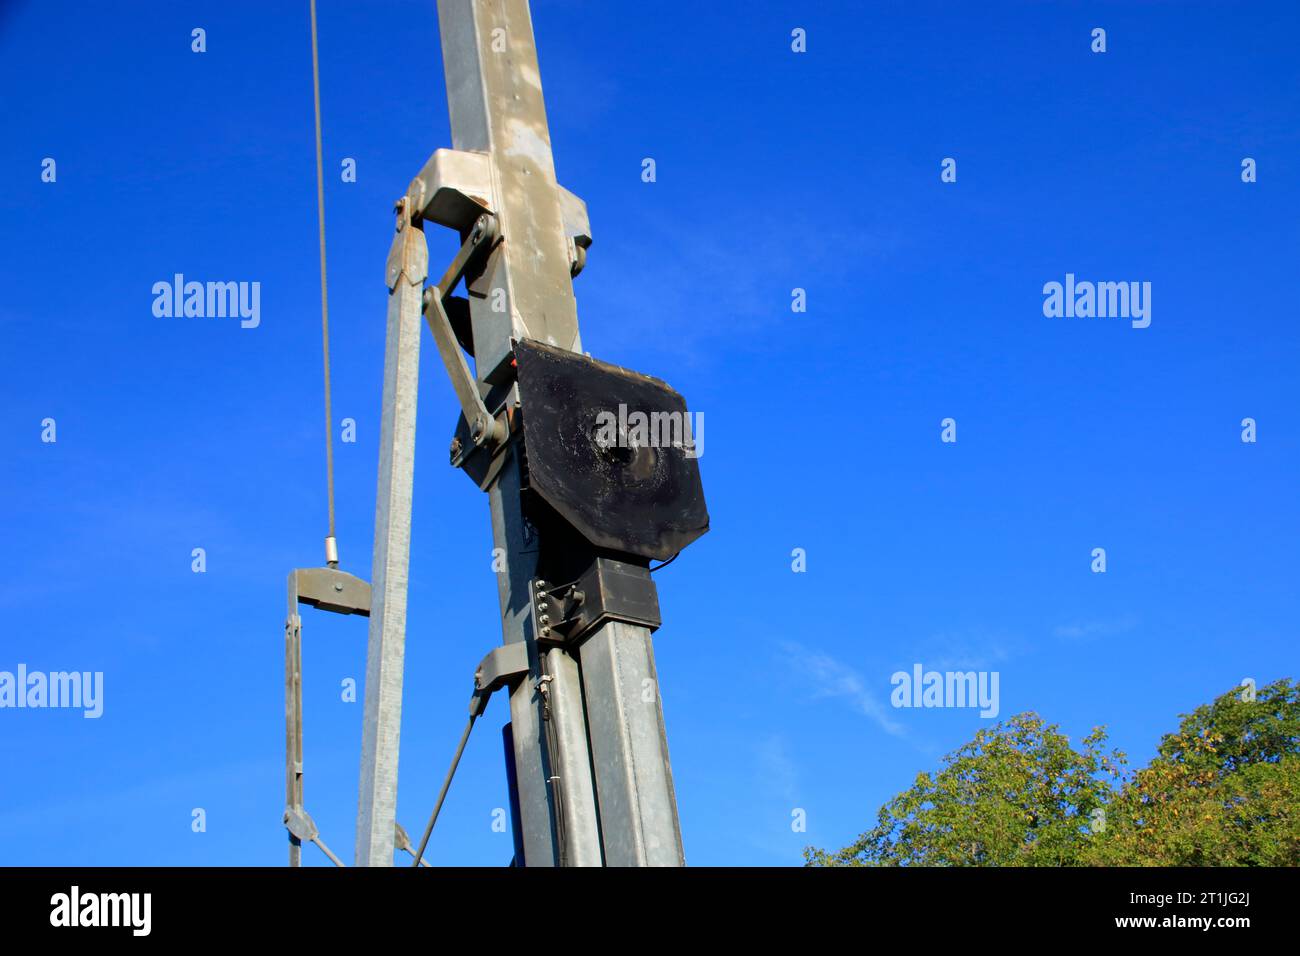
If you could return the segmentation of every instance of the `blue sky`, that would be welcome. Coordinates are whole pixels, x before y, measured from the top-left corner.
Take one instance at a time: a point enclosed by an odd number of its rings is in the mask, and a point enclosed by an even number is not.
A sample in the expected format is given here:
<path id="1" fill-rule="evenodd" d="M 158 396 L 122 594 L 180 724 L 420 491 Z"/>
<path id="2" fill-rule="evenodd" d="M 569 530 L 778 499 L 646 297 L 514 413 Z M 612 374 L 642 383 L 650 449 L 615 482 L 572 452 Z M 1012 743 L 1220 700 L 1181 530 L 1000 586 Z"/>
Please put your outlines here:
<path id="1" fill-rule="evenodd" d="M 871 824 L 880 805 L 988 723 L 972 710 L 890 708 L 890 674 L 913 667 L 998 671 L 1002 716 L 1035 709 L 1077 740 L 1099 723 L 1141 764 L 1182 713 L 1243 680 L 1296 676 L 1297 269 L 1300 156 L 1299 8 L 1290 3 L 772 3 L 661 5 L 534 0 L 533 11 L 559 180 L 588 201 L 595 243 L 576 287 L 584 346 L 598 357 L 668 379 L 707 420 L 703 471 L 713 530 L 657 578 L 665 619 L 655 645 L 688 861 L 695 864 L 797 864 L 804 844 L 840 847 Z M 104 671 L 103 718 L 62 710 L 0 710 L 0 864 L 282 864 L 284 579 L 290 568 L 319 563 L 325 526 L 312 104 L 307 3 L 40 4 L 9 1 L 0 15 L 0 443 L 1 669 Z M 335 418 L 356 418 L 358 442 L 335 445 L 343 566 L 369 577 L 391 204 L 433 150 L 450 144 L 433 2 L 319 4 Z M 421 828 L 459 732 L 475 663 L 499 640 L 486 499 L 445 463 L 455 399 L 426 337 L 419 423 L 399 820 Z M 364 676 L 364 622 L 306 614 L 306 804 L 334 849 L 351 860 L 362 705 L 340 700 L 340 681 Z M 497 699 L 472 740 L 429 853 L 440 864 L 507 863 L 510 838 L 491 829 L 492 810 L 506 805 Z M 261 324 L 153 316 L 151 286 L 180 272 L 190 279 L 261 282 Z M 1042 285 L 1065 277 L 1152 283 L 1152 322 L 1044 317 Z M 432 262 L 450 258 L 454 237 L 429 229 Z M 1090 52 L 1092 28 L 1107 29 L 1107 53 Z M 957 183 L 940 182 L 942 158 L 957 159 Z M 207 30 L 207 53 L 190 52 L 192 28 Z M 356 158 L 357 182 L 340 182 L 342 158 Z M 1241 182 L 1242 158 L 1257 160 L 1258 182 Z M 207 573 L 191 572 L 192 548 L 206 548 Z M 657 183 L 641 182 L 642 158 L 657 160 Z M 1258 442 L 1240 441 L 1244 417 L 1258 421 Z M 939 441 L 945 417 L 957 420 L 958 442 Z M 791 312 L 793 288 L 807 289 L 807 313 Z M 1107 549 L 1107 573 L 1089 570 L 1095 547 Z M 807 53 L 790 51 L 793 28 L 807 30 Z M 41 442 L 42 419 L 57 421 L 57 443 Z M 41 182 L 43 158 L 57 160 L 57 182 Z M 807 572 L 791 571 L 792 549 L 806 549 Z M 191 832 L 192 809 L 206 810 L 207 832 Z M 806 810 L 807 833 L 792 832 L 792 810 Z"/>

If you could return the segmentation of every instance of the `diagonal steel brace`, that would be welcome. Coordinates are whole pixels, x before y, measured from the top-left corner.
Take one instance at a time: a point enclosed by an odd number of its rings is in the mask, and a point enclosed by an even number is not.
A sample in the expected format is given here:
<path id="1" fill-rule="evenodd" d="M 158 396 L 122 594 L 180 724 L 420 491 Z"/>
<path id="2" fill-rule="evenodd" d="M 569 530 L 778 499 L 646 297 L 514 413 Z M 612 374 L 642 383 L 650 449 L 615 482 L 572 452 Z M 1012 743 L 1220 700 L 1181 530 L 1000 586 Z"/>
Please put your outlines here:
<path id="1" fill-rule="evenodd" d="M 495 418 L 487 409 L 458 342 L 445 308 L 445 302 L 460 281 L 472 259 L 478 254 L 491 249 L 497 238 L 496 219 L 491 214 L 483 213 L 476 220 L 464 242 L 439 282 L 423 291 L 423 304 L 425 316 L 470 429 L 470 435 L 475 447 L 497 447 L 505 441 L 508 431 L 505 420 Z"/>

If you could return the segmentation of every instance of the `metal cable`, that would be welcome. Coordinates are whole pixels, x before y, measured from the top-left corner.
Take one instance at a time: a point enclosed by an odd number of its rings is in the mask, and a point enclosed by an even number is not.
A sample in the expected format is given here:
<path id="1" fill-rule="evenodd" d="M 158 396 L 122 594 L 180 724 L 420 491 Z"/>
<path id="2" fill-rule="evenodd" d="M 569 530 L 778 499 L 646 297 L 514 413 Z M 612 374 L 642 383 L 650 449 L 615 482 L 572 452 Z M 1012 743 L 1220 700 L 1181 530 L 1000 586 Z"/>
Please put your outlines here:
<path id="1" fill-rule="evenodd" d="M 550 698 L 550 684 L 554 679 L 554 675 L 546 669 L 552 654 L 561 653 L 552 650 L 543 657 L 543 672 L 538 688 L 543 700 L 542 715 L 546 733 L 547 745 L 545 760 L 550 772 L 547 778 L 551 795 L 550 805 L 556 845 L 555 849 L 557 865 L 563 867 L 568 866 L 568 844 L 560 747 Z"/>
<path id="2" fill-rule="evenodd" d="M 475 722 L 477 716 L 471 716 L 462 734 L 450 767 L 444 781 L 430 819 L 427 825 L 417 851 L 414 855 L 414 861 L 411 867 L 418 867 L 422 858 L 462 755 Z"/>
<path id="3" fill-rule="evenodd" d="M 653 567 L 649 567 L 648 570 L 651 574 L 665 567 L 670 564 L 678 558 L 681 552 L 679 551 L 663 562 Z"/>
<path id="4" fill-rule="evenodd" d="M 316 166 L 319 233 L 324 383 L 324 405 L 326 432 L 327 486 L 329 539 L 335 538 L 334 470 L 333 461 L 330 356 L 326 265 L 326 243 L 324 202 L 321 118 L 316 6 L 315 0 L 311 0 L 311 29 L 314 102 Z M 332 549 L 327 545 L 327 560 Z"/>

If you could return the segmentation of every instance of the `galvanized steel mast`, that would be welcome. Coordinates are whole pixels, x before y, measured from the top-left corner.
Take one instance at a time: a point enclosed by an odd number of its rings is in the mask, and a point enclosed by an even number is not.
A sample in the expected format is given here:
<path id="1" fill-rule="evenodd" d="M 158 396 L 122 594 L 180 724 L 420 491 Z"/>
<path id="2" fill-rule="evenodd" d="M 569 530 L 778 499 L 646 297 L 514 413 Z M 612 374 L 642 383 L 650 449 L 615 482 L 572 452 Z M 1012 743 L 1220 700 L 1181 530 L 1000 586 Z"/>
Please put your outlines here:
<path id="1" fill-rule="evenodd" d="M 410 849 L 396 815 L 421 315 L 428 324 L 462 409 L 449 457 L 488 495 L 498 573 L 502 644 L 478 666 L 464 741 L 493 690 L 509 690 L 508 763 L 517 865 L 684 865 L 684 857 L 651 637 L 661 621 L 649 562 L 669 560 L 709 527 L 690 432 L 674 441 L 594 437 L 593 421 L 615 409 L 688 422 L 685 402 L 663 382 L 583 356 L 572 283 L 582 269 L 591 240 L 585 203 L 557 183 L 528 0 L 438 0 L 438 12 L 454 148 L 436 150 L 396 205 L 396 230 L 386 269 L 389 300 L 373 572 L 368 605 L 369 625 L 356 853 L 358 865 L 392 866 L 396 839 Z M 428 288 L 427 221 L 457 231 L 462 247 L 440 279 Z M 291 609 L 290 712 L 296 687 L 299 632 Z M 290 743 L 301 769 L 301 714 L 290 715 Z M 294 814 L 291 838 L 313 840 L 315 826 Z M 290 754 L 290 805 L 296 811 L 302 802 Z M 452 295 L 463 280 L 466 296 Z"/>

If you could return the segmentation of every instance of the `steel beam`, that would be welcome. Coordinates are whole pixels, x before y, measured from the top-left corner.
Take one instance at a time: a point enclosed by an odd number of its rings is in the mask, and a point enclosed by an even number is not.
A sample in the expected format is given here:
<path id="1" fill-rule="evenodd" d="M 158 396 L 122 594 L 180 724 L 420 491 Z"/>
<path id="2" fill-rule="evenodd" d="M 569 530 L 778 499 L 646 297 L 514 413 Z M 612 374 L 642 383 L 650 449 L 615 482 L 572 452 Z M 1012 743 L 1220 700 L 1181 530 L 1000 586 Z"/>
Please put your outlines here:
<path id="1" fill-rule="evenodd" d="M 580 654 L 592 753 L 601 818 L 605 863 L 610 866 L 683 866 L 685 862 L 651 638 L 648 628 L 617 621 L 607 623 L 583 643 Z"/>
<path id="2" fill-rule="evenodd" d="M 524 848 L 523 866 L 573 865 L 599 866 L 602 860 L 598 818 L 584 720 L 580 677 L 575 659 L 559 648 L 541 656 L 532 629 L 530 584 L 535 576 L 538 547 L 537 537 L 521 513 L 518 463 L 511 449 L 510 458 L 489 494 L 495 548 L 504 566 L 497 576 L 504 643 L 527 642 L 531 671 L 510 694 L 510 705 L 515 777 L 520 818 L 517 822 Z M 548 717 L 537 680 L 550 675 Z"/>
<path id="3" fill-rule="evenodd" d="M 528 0 L 439 0 L 438 9 L 453 142 L 455 149 L 489 153 L 495 210 L 506 242 L 499 277 L 510 321 L 503 330 L 499 312 L 492 312 L 485 322 L 475 321 L 475 352 L 481 379 L 487 379 L 509 352 L 509 342 L 502 332 L 539 339 L 562 348 L 580 350 L 576 307 L 571 284 L 571 262 L 560 189 L 556 178 Z M 479 326 L 495 331 L 480 343 Z"/>
<path id="4" fill-rule="evenodd" d="M 285 625 L 286 647 L 286 806 L 283 820 L 289 831 L 289 867 L 301 866 L 301 847 L 303 839 L 317 843 L 336 865 L 342 865 L 320 837 L 304 803 L 303 711 L 302 692 L 302 622 L 298 606 L 305 605 L 340 614 L 369 616 L 371 603 L 369 585 L 355 576 L 331 567 L 295 569 L 289 574 L 287 586 L 288 610 Z"/>
<path id="5" fill-rule="evenodd" d="M 428 253 L 422 227 L 409 216 L 409 202 L 404 199 L 397 206 L 397 231 L 386 267 L 389 292 L 372 579 L 372 601 L 367 656 L 356 846 L 356 865 L 393 866 L 402 695 L 419 358 L 423 286 L 428 270 Z"/>
<path id="6" fill-rule="evenodd" d="M 485 395 L 510 354 L 512 338 L 532 336 L 569 349 L 580 349 L 568 241 L 554 169 L 529 9 L 526 0 L 439 0 L 438 13 L 454 148 L 487 155 L 492 208 L 503 239 L 481 274 L 471 281 L 471 308 L 477 381 Z M 550 651 L 545 672 L 532 636 L 530 583 L 536 571 L 537 541 L 520 508 L 518 462 L 513 450 L 497 482 L 489 491 L 495 552 L 504 565 L 498 575 L 503 641 L 528 641 L 534 670 L 510 695 L 511 720 L 525 865 L 601 865 L 600 840 L 577 663 L 562 651 Z M 544 673 L 550 674 L 548 711 L 536 685 Z"/>
<path id="7" fill-rule="evenodd" d="M 298 607 L 297 571 L 290 573 L 288 580 L 288 611 L 285 624 L 286 650 L 285 672 L 286 676 L 286 698 L 285 703 L 286 725 L 286 811 L 304 812 L 301 647 L 301 620 Z M 288 866 L 301 867 L 301 840 L 291 832 L 289 836 Z"/>
<path id="8" fill-rule="evenodd" d="M 537 535 L 521 512 L 518 459 L 512 449 L 496 483 L 489 490 L 494 544 L 505 568 L 498 574 L 503 641 L 527 641 L 533 671 L 510 695 L 515 773 L 525 865 L 679 865 L 684 861 L 657 687 L 651 701 L 642 701 L 644 679 L 655 679 L 649 631 L 624 624 L 605 625 L 576 655 L 557 647 L 540 655 L 532 632 L 530 586 L 537 570 Z M 581 351 L 572 278 L 581 267 L 590 232 L 583 203 L 557 184 L 528 0 L 438 0 L 438 12 L 454 149 L 486 155 L 486 189 L 480 164 L 466 156 L 430 160 L 447 178 L 455 164 L 468 191 L 448 207 L 447 215 L 461 216 L 486 200 L 504 238 L 478 276 L 468 277 L 477 382 L 483 395 L 509 378 L 501 373 L 510 356 L 511 339 L 534 338 L 571 351 Z"/>

